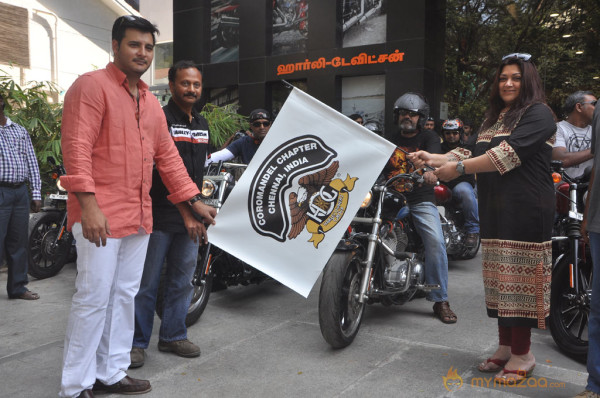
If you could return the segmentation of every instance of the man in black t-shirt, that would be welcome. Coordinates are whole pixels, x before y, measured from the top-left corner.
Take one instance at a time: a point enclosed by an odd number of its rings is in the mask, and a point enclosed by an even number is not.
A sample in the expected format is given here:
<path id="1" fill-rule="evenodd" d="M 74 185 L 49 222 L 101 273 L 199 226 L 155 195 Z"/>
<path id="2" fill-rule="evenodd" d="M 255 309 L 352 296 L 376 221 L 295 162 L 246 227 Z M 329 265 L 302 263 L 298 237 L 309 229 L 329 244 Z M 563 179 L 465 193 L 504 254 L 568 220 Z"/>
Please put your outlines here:
<path id="1" fill-rule="evenodd" d="M 173 205 L 167 199 L 169 193 L 155 167 L 153 174 L 151 193 L 153 207 L 153 230 L 149 241 L 140 288 L 135 299 L 135 329 L 131 355 L 131 367 L 141 367 L 145 360 L 145 350 L 149 345 L 154 319 L 154 314 L 162 266 L 166 258 L 165 285 L 162 320 L 159 335 L 158 350 L 166 352 L 171 352 L 183 357 L 196 357 L 200 355 L 200 348 L 188 340 L 185 321 L 194 289 L 191 283 L 196 266 L 199 245 L 202 241 L 206 242 L 206 236 L 200 233 L 202 223 L 195 218 L 188 203 L 184 202 Z M 169 130 L 189 175 L 201 191 L 204 171 L 204 164 L 208 153 L 209 133 L 207 121 L 194 110 L 194 105 L 200 98 L 202 90 L 202 75 L 192 61 L 179 61 L 170 68 L 168 75 L 172 97 L 168 104 L 163 107 Z"/>
<path id="2" fill-rule="evenodd" d="M 407 199 L 413 222 L 425 246 L 425 278 L 427 284 L 438 284 L 442 287 L 437 290 L 433 290 L 427 294 L 427 300 L 435 302 L 433 309 L 437 317 L 444 323 L 455 323 L 458 319 L 449 306 L 447 294 L 448 266 L 445 244 L 438 211 L 434 203 L 434 191 L 433 187 L 437 180 L 433 172 L 426 172 L 424 176 L 426 183 L 415 187 L 411 192 L 404 192 L 405 187 L 402 183 L 396 184 L 394 188 L 404 193 Z M 406 93 L 397 99 L 394 105 L 394 120 L 399 129 L 388 138 L 397 147 L 384 169 L 384 175 L 388 179 L 395 175 L 414 171 L 414 166 L 406 159 L 406 152 L 415 152 L 419 150 L 424 150 L 431 153 L 441 153 L 440 139 L 434 131 L 424 129 L 424 125 L 429 113 L 429 106 L 422 95 L 414 93 Z"/>

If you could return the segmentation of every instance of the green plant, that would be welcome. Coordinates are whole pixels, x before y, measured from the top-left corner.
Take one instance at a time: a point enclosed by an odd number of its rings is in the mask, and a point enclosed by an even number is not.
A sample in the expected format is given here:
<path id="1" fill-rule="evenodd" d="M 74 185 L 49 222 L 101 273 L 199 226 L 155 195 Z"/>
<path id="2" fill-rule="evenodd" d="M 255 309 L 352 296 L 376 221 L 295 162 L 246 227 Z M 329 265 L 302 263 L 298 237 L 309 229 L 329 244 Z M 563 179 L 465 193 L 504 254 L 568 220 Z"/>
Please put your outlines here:
<path id="1" fill-rule="evenodd" d="M 39 164 L 42 181 L 42 192 L 47 192 L 49 187 L 53 187 L 54 183 L 49 176 L 52 166 L 47 159 L 51 157 L 58 163 L 62 163 L 62 158 L 60 142 L 60 134 L 62 111 L 62 104 L 49 102 L 48 98 L 58 98 L 58 88 L 52 82 L 29 82 L 26 87 L 22 87 L 10 76 L 4 71 L 0 70 L 0 92 L 5 99 L 5 113 L 12 121 L 25 127 L 30 135 Z"/>
<path id="2" fill-rule="evenodd" d="M 218 106 L 207 102 L 200 114 L 207 119 L 210 131 L 210 143 L 216 148 L 220 148 L 231 135 L 240 130 L 246 130 L 250 127 L 246 117 L 245 117 L 237 113 L 238 106 L 234 104 L 230 104 L 223 106 Z"/>

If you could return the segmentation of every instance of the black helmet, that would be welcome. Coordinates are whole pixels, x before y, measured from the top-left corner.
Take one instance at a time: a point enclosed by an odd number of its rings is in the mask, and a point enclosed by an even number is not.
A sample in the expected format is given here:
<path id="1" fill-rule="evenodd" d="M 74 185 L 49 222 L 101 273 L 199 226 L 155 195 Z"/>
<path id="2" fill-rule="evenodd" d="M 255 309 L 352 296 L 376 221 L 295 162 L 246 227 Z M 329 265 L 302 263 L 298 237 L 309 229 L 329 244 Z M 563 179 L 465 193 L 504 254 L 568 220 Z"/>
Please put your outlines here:
<path id="1" fill-rule="evenodd" d="M 420 115 L 418 124 L 421 130 L 424 128 L 425 121 L 426 121 L 429 115 L 430 108 L 425 98 L 420 94 L 411 92 L 407 92 L 401 96 L 397 99 L 394 105 L 394 124 L 397 124 L 398 121 L 399 111 L 403 109 L 411 111 L 416 112 Z"/>

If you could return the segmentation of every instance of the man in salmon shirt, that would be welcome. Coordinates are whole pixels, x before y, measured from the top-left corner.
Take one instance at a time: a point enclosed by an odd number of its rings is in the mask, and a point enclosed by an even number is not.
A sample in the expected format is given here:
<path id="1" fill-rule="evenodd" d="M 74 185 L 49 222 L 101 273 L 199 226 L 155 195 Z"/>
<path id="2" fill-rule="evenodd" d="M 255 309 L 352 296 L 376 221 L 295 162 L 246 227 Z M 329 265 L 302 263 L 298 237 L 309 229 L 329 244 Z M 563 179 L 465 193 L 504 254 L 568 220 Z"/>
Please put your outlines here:
<path id="1" fill-rule="evenodd" d="M 78 250 L 76 290 L 73 297 L 64 346 L 63 367 L 60 397 L 89 397 L 103 393 L 140 394 L 152 390 L 149 381 L 130 378 L 125 372 L 130 363 L 130 352 L 134 329 L 134 299 L 140 285 L 149 236 L 152 231 L 152 205 L 150 194 L 154 162 L 170 194 L 167 198 L 173 203 L 188 206 L 202 218 L 192 229 L 192 233 L 203 242 L 207 242 L 205 224 L 214 224 L 215 210 L 201 203 L 197 186 L 190 178 L 169 133 L 164 114 L 157 100 L 140 79 L 152 62 L 157 27 L 141 17 L 127 15 L 116 19 L 112 29 L 112 48 L 115 60 L 104 69 L 84 74 L 75 81 L 65 96 L 62 126 L 62 147 L 67 174 L 61 178 L 61 183 L 68 191 L 68 228 L 72 228 Z"/>

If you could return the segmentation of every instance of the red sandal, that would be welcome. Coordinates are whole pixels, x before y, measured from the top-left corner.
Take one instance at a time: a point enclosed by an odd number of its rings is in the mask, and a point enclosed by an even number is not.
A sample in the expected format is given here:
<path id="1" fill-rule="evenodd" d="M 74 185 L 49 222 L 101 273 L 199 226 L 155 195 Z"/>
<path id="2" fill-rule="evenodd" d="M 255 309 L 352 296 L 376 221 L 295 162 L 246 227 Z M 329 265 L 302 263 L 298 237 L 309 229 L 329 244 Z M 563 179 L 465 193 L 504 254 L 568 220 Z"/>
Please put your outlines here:
<path id="1" fill-rule="evenodd" d="M 478 369 L 480 372 L 487 373 L 494 373 L 499 371 L 502 370 L 508 361 L 509 360 L 504 360 L 496 358 L 488 358 L 485 362 L 481 363 L 478 365 Z M 497 366 L 498 367 L 491 368 L 487 368 L 487 364 L 491 363 Z"/>
<path id="2" fill-rule="evenodd" d="M 500 384 L 511 385 L 515 385 L 524 380 L 532 376 L 535 367 L 535 363 L 530 369 L 524 370 L 520 369 L 516 370 L 511 370 L 503 369 L 502 375 L 494 377 L 494 382 Z M 509 375 L 517 375 L 514 377 L 506 377 L 507 373 Z"/>

